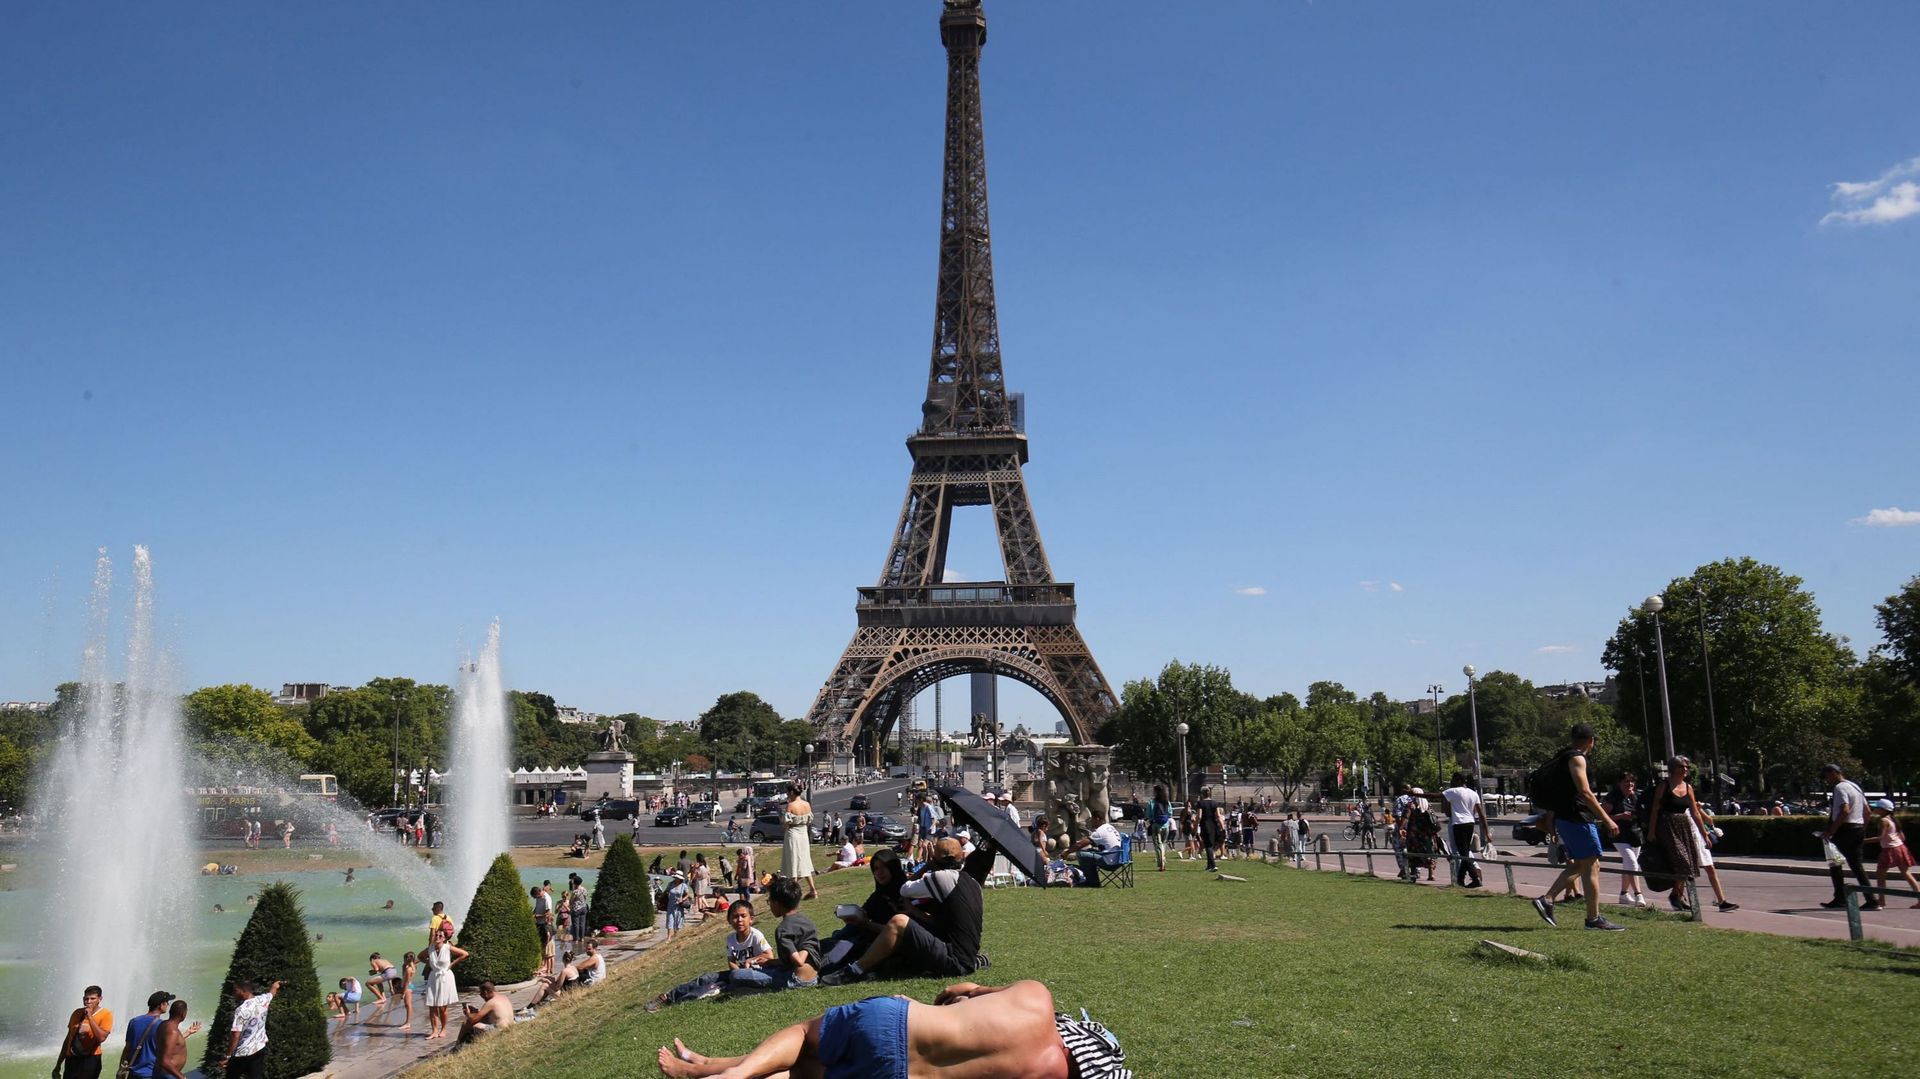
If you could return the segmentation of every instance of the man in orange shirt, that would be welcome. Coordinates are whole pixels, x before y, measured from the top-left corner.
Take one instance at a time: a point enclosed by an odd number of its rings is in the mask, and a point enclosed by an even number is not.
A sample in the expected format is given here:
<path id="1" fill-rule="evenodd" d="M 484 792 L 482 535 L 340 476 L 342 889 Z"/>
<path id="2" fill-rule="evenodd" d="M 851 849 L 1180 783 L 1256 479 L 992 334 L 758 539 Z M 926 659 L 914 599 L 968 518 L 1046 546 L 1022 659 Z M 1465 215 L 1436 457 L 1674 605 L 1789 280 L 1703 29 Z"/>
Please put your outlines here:
<path id="1" fill-rule="evenodd" d="M 65 1038 L 52 1072 L 53 1079 L 61 1079 L 64 1066 L 66 1079 L 97 1079 L 101 1075 L 103 1046 L 112 1031 L 113 1017 L 111 1012 L 101 1007 L 103 990 L 97 985 L 90 985 L 83 992 L 83 1005 L 72 1013 L 67 1021 Z"/>

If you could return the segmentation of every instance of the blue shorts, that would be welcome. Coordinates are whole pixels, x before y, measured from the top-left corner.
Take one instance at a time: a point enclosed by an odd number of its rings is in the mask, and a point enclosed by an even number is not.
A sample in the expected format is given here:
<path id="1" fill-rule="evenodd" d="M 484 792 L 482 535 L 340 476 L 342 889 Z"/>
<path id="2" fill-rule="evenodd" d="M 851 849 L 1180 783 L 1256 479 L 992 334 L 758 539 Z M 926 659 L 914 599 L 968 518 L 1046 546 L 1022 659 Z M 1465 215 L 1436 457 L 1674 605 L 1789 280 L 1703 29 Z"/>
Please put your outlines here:
<path id="1" fill-rule="evenodd" d="M 820 1019 L 818 1054 L 826 1079 L 908 1079 L 909 1052 L 908 1039 L 908 1000 L 898 997 L 875 997 L 828 1009 Z"/>
<path id="2" fill-rule="evenodd" d="M 1599 857 L 1602 852 L 1598 825 L 1594 823 L 1574 822 L 1560 822 L 1556 824 L 1558 837 L 1570 860 L 1580 860 Z"/>

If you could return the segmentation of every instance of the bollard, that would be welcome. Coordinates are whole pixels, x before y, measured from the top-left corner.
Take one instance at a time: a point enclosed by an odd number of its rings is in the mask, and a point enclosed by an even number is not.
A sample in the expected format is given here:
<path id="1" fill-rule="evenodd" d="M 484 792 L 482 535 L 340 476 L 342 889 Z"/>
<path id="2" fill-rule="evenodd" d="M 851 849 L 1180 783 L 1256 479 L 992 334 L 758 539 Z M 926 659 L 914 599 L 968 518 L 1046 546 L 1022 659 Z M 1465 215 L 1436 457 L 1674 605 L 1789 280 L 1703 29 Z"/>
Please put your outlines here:
<path id="1" fill-rule="evenodd" d="M 1338 852 L 1339 871 L 1344 875 L 1348 872 L 1345 860 L 1345 850 Z"/>
<path id="2" fill-rule="evenodd" d="M 1845 886 L 1845 894 L 1848 924 L 1850 940 L 1857 943 L 1863 940 L 1863 930 L 1860 915 L 1860 902 L 1858 893 L 1855 885 L 1849 884 Z"/>
<path id="3" fill-rule="evenodd" d="M 1511 861 L 1508 861 L 1503 864 L 1507 887 L 1507 893 L 1511 896 L 1517 894 L 1515 878 Z"/>
<path id="4" fill-rule="evenodd" d="M 1687 877 L 1687 900 L 1691 909 L 1689 920 L 1698 923 L 1704 923 L 1704 917 L 1700 901 L 1696 877 Z"/>
<path id="5" fill-rule="evenodd" d="M 1323 869 L 1322 860 L 1322 853 L 1318 850 L 1314 850 L 1314 860 L 1316 872 Z"/>
<path id="6" fill-rule="evenodd" d="M 1366 864 L 1366 875 L 1370 878 L 1375 877 L 1374 860 L 1373 850 L 1369 849 L 1364 852 Z"/>

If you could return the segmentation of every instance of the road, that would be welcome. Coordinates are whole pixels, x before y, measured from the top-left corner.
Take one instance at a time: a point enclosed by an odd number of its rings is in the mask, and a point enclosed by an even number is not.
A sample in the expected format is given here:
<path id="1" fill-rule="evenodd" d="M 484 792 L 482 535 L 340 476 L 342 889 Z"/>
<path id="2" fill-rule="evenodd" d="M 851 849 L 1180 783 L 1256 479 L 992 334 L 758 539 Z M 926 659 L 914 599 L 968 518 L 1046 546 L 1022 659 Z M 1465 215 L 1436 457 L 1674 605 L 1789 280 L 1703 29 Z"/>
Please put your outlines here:
<path id="1" fill-rule="evenodd" d="M 653 824 L 653 813 L 643 813 L 639 821 L 607 822 L 607 838 L 630 831 L 639 845 L 714 845 L 720 843 L 729 812 L 738 800 L 738 792 L 723 797 L 719 819 L 714 823 L 698 822 L 683 826 L 658 827 Z M 872 800 L 874 812 L 898 815 L 893 795 L 906 791 L 908 780 L 892 779 L 871 783 L 819 789 L 812 800 L 817 817 L 836 810 L 846 815 L 854 795 L 865 795 Z M 513 823 L 513 841 L 516 846 L 567 845 L 575 835 L 591 829 L 576 817 L 563 816 L 555 818 L 516 817 Z M 743 831 L 751 821 L 747 814 L 731 814 L 737 817 Z"/>

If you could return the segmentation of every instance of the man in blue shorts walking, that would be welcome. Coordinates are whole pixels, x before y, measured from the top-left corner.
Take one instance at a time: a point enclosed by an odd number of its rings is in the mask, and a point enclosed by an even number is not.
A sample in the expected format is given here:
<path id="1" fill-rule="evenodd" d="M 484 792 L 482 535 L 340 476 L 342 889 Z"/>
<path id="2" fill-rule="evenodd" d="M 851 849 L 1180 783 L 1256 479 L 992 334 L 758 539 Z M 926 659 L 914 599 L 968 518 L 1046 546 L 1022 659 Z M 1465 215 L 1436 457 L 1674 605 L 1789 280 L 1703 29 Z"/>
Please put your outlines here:
<path id="1" fill-rule="evenodd" d="M 1542 771 L 1534 793 L 1535 801 L 1552 814 L 1554 827 L 1569 860 L 1559 879 L 1541 896 L 1530 900 L 1536 911 L 1550 925 L 1557 925 L 1551 898 L 1566 881 L 1577 878 L 1584 887 L 1587 929 L 1618 932 L 1626 928 L 1601 917 L 1599 906 L 1600 884 L 1598 863 L 1602 850 L 1600 829 L 1604 827 L 1610 840 L 1618 830 L 1590 786 L 1586 759 L 1596 742 L 1593 727 L 1581 722 L 1570 730 L 1570 746 L 1562 750 Z"/>

